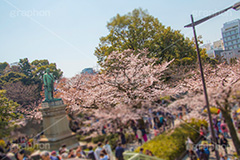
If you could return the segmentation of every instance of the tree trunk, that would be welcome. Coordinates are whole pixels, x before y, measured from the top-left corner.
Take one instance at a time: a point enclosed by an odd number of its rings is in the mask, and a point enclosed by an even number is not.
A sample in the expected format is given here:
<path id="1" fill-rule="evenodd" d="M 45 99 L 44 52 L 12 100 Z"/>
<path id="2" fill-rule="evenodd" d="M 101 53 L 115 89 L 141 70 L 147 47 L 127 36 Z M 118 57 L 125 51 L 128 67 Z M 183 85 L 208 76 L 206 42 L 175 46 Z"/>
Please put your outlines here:
<path id="1" fill-rule="evenodd" d="M 232 140 L 235 148 L 238 155 L 239 157 L 240 155 L 240 143 L 236 130 L 232 121 L 230 113 L 223 110 L 221 110 L 222 112 L 222 114 L 226 122 L 229 129 Z"/>

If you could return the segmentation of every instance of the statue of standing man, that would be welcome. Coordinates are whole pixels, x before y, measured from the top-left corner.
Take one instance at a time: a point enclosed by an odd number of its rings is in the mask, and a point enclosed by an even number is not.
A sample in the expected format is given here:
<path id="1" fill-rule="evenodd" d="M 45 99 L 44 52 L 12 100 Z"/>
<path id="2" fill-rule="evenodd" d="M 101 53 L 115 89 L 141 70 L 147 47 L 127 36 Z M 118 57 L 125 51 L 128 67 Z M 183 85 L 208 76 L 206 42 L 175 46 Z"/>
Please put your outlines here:
<path id="1" fill-rule="evenodd" d="M 45 101 L 47 102 L 52 101 L 54 100 L 53 96 L 54 84 L 54 78 L 52 74 L 50 73 L 50 69 L 48 68 L 47 67 L 46 72 L 43 76 L 44 87 L 45 95 Z"/>

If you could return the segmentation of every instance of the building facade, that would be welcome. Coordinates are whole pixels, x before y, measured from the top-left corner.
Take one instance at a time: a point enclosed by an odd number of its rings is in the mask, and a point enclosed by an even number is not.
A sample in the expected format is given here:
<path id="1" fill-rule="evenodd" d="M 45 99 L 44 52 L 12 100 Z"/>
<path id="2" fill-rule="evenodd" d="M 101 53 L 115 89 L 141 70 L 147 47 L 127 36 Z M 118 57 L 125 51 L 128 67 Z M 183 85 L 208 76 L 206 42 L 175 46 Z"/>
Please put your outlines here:
<path id="1" fill-rule="evenodd" d="M 221 59 L 227 62 L 228 63 L 232 62 L 231 61 L 231 59 L 236 59 L 234 58 L 239 59 L 240 57 L 240 49 L 235 49 L 231 50 L 226 50 L 222 52 L 220 52 L 221 56 Z"/>
<path id="2" fill-rule="evenodd" d="M 237 20 L 230 21 L 223 24 L 222 33 L 223 41 L 225 50 L 230 50 L 239 49 L 240 47 L 240 19 L 235 19 Z"/>
<path id="3" fill-rule="evenodd" d="M 220 49 L 220 50 L 211 49 L 213 50 L 209 50 L 206 52 L 209 58 L 213 58 L 218 59 L 222 56 L 221 53 L 225 51 Z"/>
<path id="4" fill-rule="evenodd" d="M 224 50 L 225 48 L 224 49 L 224 44 L 222 39 L 219 40 L 214 42 L 213 43 L 213 47 L 211 47 L 215 50 Z"/>

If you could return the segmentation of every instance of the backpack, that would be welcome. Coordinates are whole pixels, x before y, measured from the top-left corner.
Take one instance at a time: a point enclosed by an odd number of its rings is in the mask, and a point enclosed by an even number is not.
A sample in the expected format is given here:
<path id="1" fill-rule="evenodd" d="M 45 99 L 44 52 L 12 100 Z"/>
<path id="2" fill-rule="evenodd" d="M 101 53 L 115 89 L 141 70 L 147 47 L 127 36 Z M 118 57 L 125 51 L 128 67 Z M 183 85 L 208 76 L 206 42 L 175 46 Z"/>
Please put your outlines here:
<path id="1" fill-rule="evenodd" d="M 96 160 L 94 153 L 95 152 L 90 152 L 92 153 L 89 153 L 87 157 L 92 160 Z"/>

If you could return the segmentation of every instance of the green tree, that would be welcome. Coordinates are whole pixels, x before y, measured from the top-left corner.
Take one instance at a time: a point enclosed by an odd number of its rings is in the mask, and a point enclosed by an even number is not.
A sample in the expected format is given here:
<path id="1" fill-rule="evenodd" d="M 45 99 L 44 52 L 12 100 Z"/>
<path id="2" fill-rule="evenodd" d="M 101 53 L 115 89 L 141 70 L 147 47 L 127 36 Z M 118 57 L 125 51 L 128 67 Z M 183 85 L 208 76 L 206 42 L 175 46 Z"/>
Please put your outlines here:
<path id="1" fill-rule="evenodd" d="M 31 65 L 28 60 L 28 58 L 23 58 L 25 59 L 20 59 L 18 64 L 22 73 L 29 77 L 32 77 Z"/>
<path id="2" fill-rule="evenodd" d="M 9 135 L 11 130 L 14 128 L 14 120 L 21 117 L 20 115 L 15 112 L 18 105 L 18 104 L 12 101 L 13 100 L 8 100 L 5 95 L 6 91 L 2 90 L 0 90 L 0 139 Z"/>
<path id="3" fill-rule="evenodd" d="M 43 80 L 42 79 L 45 72 L 46 68 L 49 68 L 51 73 L 53 74 L 55 80 L 59 80 L 62 76 L 63 72 L 62 73 L 61 69 L 57 69 L 56 63 L 49 63 L 49 61 L 47 60 L 36 60 L 31 63 L 31 64 L 33 68 L 33 72 L 32 70 L 33 75 L 39 79 Z"/>
<path id="4" fill-rule="evenodd" d="M 121 16 L 118 14 L 108 22 L 107 27 L 109 31 L 108 35 L 100 38 L 100 43 L 98 47 L 96 47 L 95 54 L 97 56 L 99 65 L 102 65 L 107 56 L 113 51 L 122 51 L 127 49 L 131 49 L 136 51 L 140 49 L 141 50 L 147 48 L 150 52 L 148 56 L 153 57 L 159 58 L 159 62 L 165 61 L 169 61 L 174 58 L 177 59 L 181 59 L 187 57 L 192 61 L 196 61 L 196 53 L 194 49 L 194 45 L 193 41 L 188 38 L 186 38 L 181 34 L 179 30 L 174 30 L 170 27 L 166 27 L 160 23 L 158 19 L 148 14 L 147 11 L 143 11 L 142 9 L 134 9 L 131 13 Z"/>
<path id="5" fill-rule="evenodd" d="M 15 83 L 20 81 L 24 83 L 24 84 L 28 84 L 31 83 L 31 79 L 22 73 L 16 72 L 11 72 L 13 71 L 9 72 L 1 76 L 0 77 L 0 88 L 1 90 L 3 86 L 7 84 Z"/>

